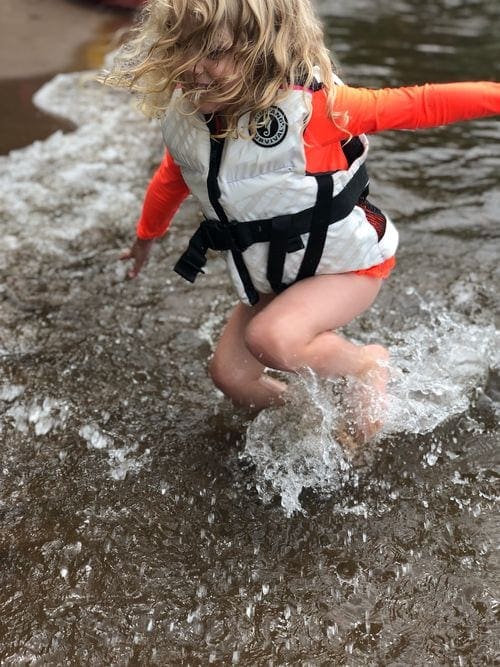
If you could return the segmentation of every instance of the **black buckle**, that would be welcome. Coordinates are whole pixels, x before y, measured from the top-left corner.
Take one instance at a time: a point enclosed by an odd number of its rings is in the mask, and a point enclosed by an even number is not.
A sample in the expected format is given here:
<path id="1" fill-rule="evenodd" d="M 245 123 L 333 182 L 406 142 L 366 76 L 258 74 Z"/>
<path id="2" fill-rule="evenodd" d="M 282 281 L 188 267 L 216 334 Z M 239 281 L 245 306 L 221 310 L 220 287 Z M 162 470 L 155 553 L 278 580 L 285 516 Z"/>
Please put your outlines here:
<path id="1" fill-rule="evenodd" d="M 207 262 L 206 253 L 206 248 L 200 245 L 195 245 L 196 241 L 195 236 L 191 240 L 186 250 L 178 260 L 174 267 L 174 271 L 186 280 L 192 283 L 194 283 L 199 273 L 204 273 L 203 268 Z"/>

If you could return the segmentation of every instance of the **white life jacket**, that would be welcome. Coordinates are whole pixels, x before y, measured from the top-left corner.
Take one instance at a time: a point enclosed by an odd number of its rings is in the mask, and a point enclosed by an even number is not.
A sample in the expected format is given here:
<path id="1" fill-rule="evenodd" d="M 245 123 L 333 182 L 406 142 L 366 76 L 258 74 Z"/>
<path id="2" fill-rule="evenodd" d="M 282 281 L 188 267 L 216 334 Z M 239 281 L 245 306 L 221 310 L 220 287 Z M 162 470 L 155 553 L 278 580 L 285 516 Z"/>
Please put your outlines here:
<path id="1" fill-rule="evenodd" d="M 225 250 L 230 274 L 240 298 L 245 303 L 256 303 L 259 293 L 278 292 L 299 279 L 316 274 L 334 274 L 369 268 L 393 256 L 397 248 L 398 234 L 391 221 L 386 217 L 385 232 L 380 239 L 362 207 L 356 204 L 369 183 L 364 166 L 368 150 L 368 139 L 363 135 L 348 142 L 346 148 L 359 147 L 358 154 L 351 157 L 348 169 L 320 175 L 307 173 L 303 134 L 310 114 L 312 90 L 294 87 L 278 105 L 269 109 L 269 120 L 266 126 L 258 128 L 255 138 L 248 139 L 249 115 L 244 115 L 239 122 L 242 137 L 217 140 L 211 137 L 211 123 L 205 123 L 200 115 L 186 115 L 173 105 L 163 118 L 162 129 L 165 143 L 192 194 L 199 202 L 207 222 L 203 223 L 175 270 L 192 282 L 205 263 L 206 248 Z"/>

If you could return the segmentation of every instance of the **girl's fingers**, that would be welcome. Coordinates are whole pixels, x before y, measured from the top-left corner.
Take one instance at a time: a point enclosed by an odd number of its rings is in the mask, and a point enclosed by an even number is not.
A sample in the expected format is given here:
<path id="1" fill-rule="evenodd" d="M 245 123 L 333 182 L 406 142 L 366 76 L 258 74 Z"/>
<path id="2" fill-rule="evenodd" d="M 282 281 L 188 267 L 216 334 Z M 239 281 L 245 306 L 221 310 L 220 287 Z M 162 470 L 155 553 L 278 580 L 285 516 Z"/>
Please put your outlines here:
<path id="1" fill-rule="evenodd" d="M 127 274 L 128 278 L 132 279 L 137 277 L 142 269 L 145 262 L 145 258 L 139 257 L 133 257 L 134 261 L 133 265 L 129 270 Z"/>
<path id="2" fill-rule="evenodd" d="M 134 262 L 133 266 L 128 270 L 126 275 L 128 279 L 133 279 L 137 277 L 142 267 L 142 263 Z"/>
<path id="3" fill-rule="evenodd" d="M 128 270 L 126 275 L 128 279 L 136 278 L 140 272 L 147 259 L 152 242 L 142 242 L 136 241 L 132 247 L 124 251 L 118 256 L 121 261 L 133 260 L 133 266 Z"/>

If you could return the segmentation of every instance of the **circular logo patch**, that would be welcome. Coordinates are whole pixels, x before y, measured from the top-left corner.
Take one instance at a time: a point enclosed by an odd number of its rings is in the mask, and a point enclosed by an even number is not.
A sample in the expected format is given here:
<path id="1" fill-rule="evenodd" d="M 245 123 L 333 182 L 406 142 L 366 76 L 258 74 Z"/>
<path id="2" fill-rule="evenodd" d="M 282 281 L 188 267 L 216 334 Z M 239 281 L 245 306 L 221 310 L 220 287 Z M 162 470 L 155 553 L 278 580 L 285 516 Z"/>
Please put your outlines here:
<path id="1" fill-rule="evenodd" d="M 272 147 L 277 145 L 283 141 L 287 133 L 288 127 L 288 122 L 285 114 L 279 107 L 273 106 L 267 110 L 259 112 L 256 116 L 255 120 L 258 126 L 253 141 L 260 146 L 265 147 Z M 260 123 L 266 123 L 264 126 Z"/>

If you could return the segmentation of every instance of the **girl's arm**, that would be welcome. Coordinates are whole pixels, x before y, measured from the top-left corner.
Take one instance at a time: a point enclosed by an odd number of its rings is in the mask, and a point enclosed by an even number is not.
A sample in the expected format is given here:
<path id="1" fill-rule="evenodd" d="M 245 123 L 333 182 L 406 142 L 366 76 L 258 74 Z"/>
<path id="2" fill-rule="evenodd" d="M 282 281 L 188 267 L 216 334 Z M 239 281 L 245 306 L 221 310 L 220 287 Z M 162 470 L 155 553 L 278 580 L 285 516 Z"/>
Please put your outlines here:
<path id="1" fill-rule="evenodd" d="M 321 90 L 313 95 L 313 114 L 305 134 L 306 143 L 318 146 L 323 146 L 363 133 L 369 134 L 386 130 L 428 128 L 490 115 L 500 114 L 500 83 L 490 82 L 466 82 L 445 84 L 427 84 L 420 86 L 378 89 L 354 88 L 346 85 L 336 86 L 335 93 L 334 111 L 337 115 L 334 122 L 328 117 L 326 105 L 326 94 Z"/>
<path id="2" fill-rule="evenodd" d="M 431 84 L 393 89 L 389 88 L 377 90 L 351 88 L 347 86 L 341 86 L 336 90 L 335 111 L 347 112 L 347 129 L 351 134 L 370 133 L 394 129 L 418 129 L 434 127 L 491 115 L 500 114 L 500 83 L 488 82 L 463 82 L 465 83 Z"/>
<path id="3" fill-rule="evenodd" d="M 147 260 L 155 238 L 164 234 L 180 205 L 189 193 L 189 190 L 183 179 L 179 168 L 167 151 L 162 162 L 156 171 L 147 189 L 143 205 L 142 213 L 137 225 L 137 237 L 131 247 L 123 252 L 120 256 L 120 260 L 133 260 L 133 265 L 127 272 L 127 277 L 132 279 L 137 277 Z"/>
<path id="4" fill-rule="evenodd" d="M 173 160 L 170 154 L 166 151 L 164 158 L 152 178 L 146 192 L 141 216 L 137 224 L 137 237 L 143 240 L 149 240 L 162 236 L 168 228 L 171 221 L 183 200 L 188 196 L 189 190 L 183 179 L 179 168 Z"/>

